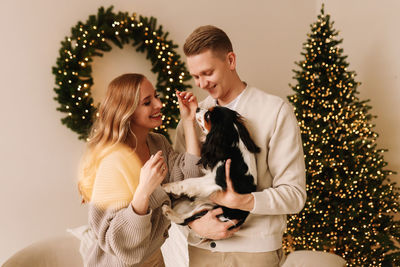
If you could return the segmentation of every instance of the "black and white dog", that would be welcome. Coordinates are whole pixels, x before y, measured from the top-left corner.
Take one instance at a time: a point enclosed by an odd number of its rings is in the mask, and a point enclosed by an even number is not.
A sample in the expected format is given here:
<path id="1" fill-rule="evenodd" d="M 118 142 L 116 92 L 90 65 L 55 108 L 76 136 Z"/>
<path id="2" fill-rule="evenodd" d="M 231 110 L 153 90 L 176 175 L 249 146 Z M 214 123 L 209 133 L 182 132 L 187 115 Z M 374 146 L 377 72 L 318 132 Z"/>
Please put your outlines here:
<path id="1" fill-rule="evenodd" d="M 178 224 L 184 225 L 204 215 L 209 210 L 218 207 L 215 203 L 211 202 L 208 198 L 211 194 L 219 190 L 226 190 L 227 186 L 225 172 L 225 163 L 227 159 L 231 159 L 230 176 L 234 190 L 238 193 L 243 194 L 254 192 L 256 188 L 257 171 L 256 170 L 255 153 L 259 153 L 260 149 L 253 141 L 250 136 L 248 131 L 244 125 L 242 117 L 236 112 L 227 108 L 218 106 L 213 107 L 208 110 L 202 109 L 197 109 L 196 116 L 197 121 L 200 127 L 206 135 L 206 139 L 201 149 L 201 158 L 199 163 L 205 170 L 206 174 L 202 177 L 186 179 L 182 181 L 166 184 L 163 186 L 165 191 L 171 196 L 172 204 L 172 208 L 166 205 L 163 206 L 163 212 L 170 220 Z M 225 221 L 235 219 L 239 221 L 235 227 L 240 226 L 248 216 L 249 212 L 236 209 L 231 209 L 226 207 L 222 207 L 224 213 L 218 219 Z"/>

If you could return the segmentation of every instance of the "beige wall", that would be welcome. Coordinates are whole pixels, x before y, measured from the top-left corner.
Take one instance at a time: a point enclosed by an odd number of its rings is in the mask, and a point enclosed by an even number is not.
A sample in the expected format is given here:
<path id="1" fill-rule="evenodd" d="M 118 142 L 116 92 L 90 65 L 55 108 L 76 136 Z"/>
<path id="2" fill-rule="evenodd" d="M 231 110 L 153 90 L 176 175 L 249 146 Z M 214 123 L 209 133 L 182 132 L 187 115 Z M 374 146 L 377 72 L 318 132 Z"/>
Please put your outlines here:
<path id="1" fill-rule="evenodd" d="M 356 80 L 362 83 L 358 89 L 360 93 L 360 99 L 369 99 L 372 109 L 370 113 L 378 117 L 372 121 L 377 126 L 373 129 L 380 135 L 377 142 L 379 148 L 385 148 L 390 150 L 384 154 L 384 159 L 389 163 L 388 169 L 400 172 L 400 55 L 400 36 L 399 32 L 400 20 L 398 13 L 400 9 L 400 1 L 394 0 L 375 1 L 355 0 L 348 1 L 343 0 L 325 1 L 326 10 L 330 13 L 335 23 L 335 28 L 340 30 L 340 36 L 344 39 L 342 46 L 350 64 L 348 70 L 354 70 L 357 74 Z M 396 174 L 391 179 L 400 183 L 400 175 Z"/>
<path id="2" fill-rule="evenodd" d="M 301 59 L 300 52 L 310 25 L 314 20 L 319 9 L 319 1 L 238 1 L 218 0 L 190 1 L 184 0 L 166 1 L 160 0 L 148 1 L 134 0 L 114 1 L 42 0 L 32 1 L 2 1 L 0 23 L 2 37 L 0 42 L 2 93 L 0 108 L 1 130 L 0 137 L 0 208 L 1 212 L 0 243 L 0 264 L 20 248 L 34 241 L 64 232 L 66 228 L 86 223 L 86 209 L 80 205 L 80 200 L 76 190 L 76 170 L 83 147 L 83 142 L 78 140 L 76 135 L 60 123 L 61 113 L 56 111 L 57 104 L 53 99 L 54 78 L 50 71 L 57 57 L 61 39 L 70 34 L 70 29 L 78 20 L 85 21 L 88 15 L 96 13 L 98 7 L 114 4 L 116 10 L 136 12 L 145 16 L 155 16 L 169 33 L 169 37 L 181 46 L 185 38 L 195 27 L 205 24 L 213 24 L 225 29 L 231 38 L 238 56 L 239 72 L 243 79 L 256 86 L 284 98 L 292 93 L 288 85 L 292 81 L 294 62 Z M 380 116 L 375 120 L 376 130 L 380 133 L 379 146 L 391 149 L 385 156 L 392 169 L 400 170 L 400 160 L 396 155 L 400 153 L 399 134 L 400 93 L 399 88 L 399 41 L 398 26 L 400 22 L 395 13 L 400 7 L 397 1 L 364 1 L 337 1 L 327 4 L 327 10 L 331 12 L 344 40 L 345 53 L 349 55 L 350 69 L 354 69 L 363 83 L 359 90 L 362 98 L 371 98 L 374 114 Z M 115 49 L 94 61 L 94 77 L 96 84 L 92 91 L 97 99 L 101 98 L 106 83 L 121 72 L 140 71 L 155 79 L 144 56 L 127 47 L 123 50 Z M 205 93 L 195 89 L 201 99 Z M 131 67 L 130 61 L 138 63 Z"/>

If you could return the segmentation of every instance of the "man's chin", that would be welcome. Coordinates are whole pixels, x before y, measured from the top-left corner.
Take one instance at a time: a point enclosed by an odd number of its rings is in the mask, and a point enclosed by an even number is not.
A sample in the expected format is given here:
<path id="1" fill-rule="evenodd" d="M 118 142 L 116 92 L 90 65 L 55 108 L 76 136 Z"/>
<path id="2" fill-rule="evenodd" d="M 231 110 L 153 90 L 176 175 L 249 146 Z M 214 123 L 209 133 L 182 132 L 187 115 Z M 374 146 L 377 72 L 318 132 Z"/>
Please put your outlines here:
<path id="1" fill-rule="evenodd" d="M 216 90 L 214 89 L 210 89 L 212 90 L 207 90 L 208 94 L 213 98 L 215 99 L 218 98 L 218 94 Z"/>

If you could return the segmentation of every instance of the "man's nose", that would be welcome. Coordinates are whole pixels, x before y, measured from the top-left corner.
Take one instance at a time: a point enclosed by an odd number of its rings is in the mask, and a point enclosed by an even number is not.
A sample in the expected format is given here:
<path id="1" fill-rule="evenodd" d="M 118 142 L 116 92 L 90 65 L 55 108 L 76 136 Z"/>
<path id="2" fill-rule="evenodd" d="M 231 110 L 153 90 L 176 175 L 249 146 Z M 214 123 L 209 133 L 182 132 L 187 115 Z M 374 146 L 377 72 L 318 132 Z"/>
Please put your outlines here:
<path id="1" fill-rule="evenodd" d="M 207 81 L 205 79 L 201 78 L 199 80 L 199 87 L 204 89 L 205 87 L 206 89 Z"/>

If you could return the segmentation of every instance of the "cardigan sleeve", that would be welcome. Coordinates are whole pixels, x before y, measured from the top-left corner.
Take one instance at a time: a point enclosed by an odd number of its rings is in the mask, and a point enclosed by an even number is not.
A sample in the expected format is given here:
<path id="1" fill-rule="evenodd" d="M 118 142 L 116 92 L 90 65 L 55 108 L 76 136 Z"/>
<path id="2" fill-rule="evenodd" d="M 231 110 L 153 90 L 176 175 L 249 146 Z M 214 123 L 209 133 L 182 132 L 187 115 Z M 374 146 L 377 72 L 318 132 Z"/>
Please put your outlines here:
<path id="1" fill-rule="evenodd" d="M 130 168 L 126 166 L 124 160 L 127 160 L 126 155 L 117 153 L 113 153 L 102 160 L 97 171 L 92 197 L 89 208 L 89 223 L 97 238 L 98 244 L 102 250 L 116 257 L 127 265 L 132 265 L 138 263 L 143 259 L 150 244 L 150 237 L 152 229 L 151 219 L 153 204 L 159 205 L 154 197 L 150 201 L 150 210 L 148 214 L 142 216 L 135 213 L 130 203 L 132 199 L 135 188 L 132 190 L 132 177 L 127 177 Z"/>
<path id="2" fill-rule="evenodd" d="M 176 134 L 173 146 L 174 150 L 180 153 L 184 153 L 186 150 L 185 137 L 183 127 L 181 122 L 179 122 L 176 129 Z"/>
<path id="3" fill-rule="evenodd" d="M 260 192 L 253 192 L 254 200 L 254 207 L 251 212 L 257 214 L 267 214 L 271 215 L 299 213 L 304 206 L 306 199 L 305 172 L 304 159 L 301 137 L 296 118 L 291 108 L 288 104 L 283 102 L 277 117 L 274 131 L 269 141 L 267 149 L 268 153 L 267 158 L 267 163 L 272 179 L 272 187 L 265 189 Z"/>
<path id="4" fill-rule="evenodd" d="M 169 143 L 167 139 L 163 135 L 162 137 L 163 147 L 166 155 L 166 159 L 169 171 L 169 182 L 178 181 L 188 178 L 198 177 L 202 175 L 201 168 L 197 164 L 200 159 L 200 157 L 194 155 L 186 152 L 182 153 L 176 152 Z"/>
<path id="5" fill-rule="evenodd" d="M 98 244 L 97 245 L 105 252 L 116 257 L 121 261 L 130 266 L 139 263 L 145 256 L 150 244 L 150 237 L 152 226 L 150 218 L 151 218 L 152 211 L 145 215 L 141 216 L 136 214 L 130 205 L 119 210 L 113 209 L 112 208 L 104 209 L 95 205 L 91 205 L 89 208 L 89 224 L 96 236 Z"/>

